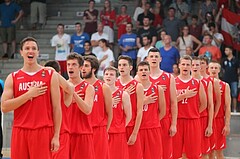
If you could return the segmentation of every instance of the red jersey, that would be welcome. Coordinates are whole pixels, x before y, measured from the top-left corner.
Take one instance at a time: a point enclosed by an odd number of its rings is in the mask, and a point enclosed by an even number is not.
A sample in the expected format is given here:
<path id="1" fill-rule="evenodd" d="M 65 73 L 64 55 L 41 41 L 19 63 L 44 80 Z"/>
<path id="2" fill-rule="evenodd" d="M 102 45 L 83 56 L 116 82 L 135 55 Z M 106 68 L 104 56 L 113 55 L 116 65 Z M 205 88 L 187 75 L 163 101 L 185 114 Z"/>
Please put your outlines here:
<path id="1" fill-rule="evenodd" d="M 159 96 L 156 101 L 153 103 L 144 105 L 143 108 L 143 115 L 141 124 L 140 129 L 147 129 L 156 128 L 160 127 L 159 110 Z M 154 97 L 155 96 L 158 96 L 158 86 L 152 83 L 148 89 L 144 89 L 144 94 L 148 95 L 147 96 L 153 93 L 155 93 Z"/>
<path id="2" fill-rule="evenodd" d="M 32 75 L 29 74 L 21 70 L 15 71 L 17 72 L 12 73 L 13 82 L 14 98 L 16 98 L 26 93 L 30 87 L 35 86 L 37 86 L 41 84 L 44 84 L 44 86 L 47 86 L 47 90 L 44 94 L 37 97 L 32 98 L 32 100 L 28 100 L 28 101 L 18 108 L 14 110 L 14 116 L 13 127 L 32 129 L 35 129 L 45 127 L 52 127 L 53 125 L 53 115 L 51 99 L 51 95 L 50 91 L 51 87 L 51 80 L 53 72 L 54 71 L 41 69 Z"/>
<path id="3" fill-rule="evenodd" d="M 68 112 L 69 114 L 68 110 L 68 107 L 65 105 L 64 100 L 64 90 L 63 92 L 62 88 L 60 88 L 61 98 L 61 103 L 62 117 L 62 121 L 61 125 L 60 134 L 62 134 L 66 132 L 69 132 L 69 119 L 68 115 L 69 117 Z"/>
<path id="4" fill-rule="evenodd" d="M 116 97 L 118 96 L 121 100 L 117 105 L 114 105 L 112 106 L 113 110 L 113 117 L 109 131 L 109 133 L 124 133 L 125 131 L 125 120 L 126 120 L 122 104 L 122 99 L 123 91 L 122 89 L 117 89 L 116 91 L 112 93 L 112 98 Z"/>
<path id="5" fill-rule="evenodd" d="M 199 80 L 192 78 L 191 79 L 187 81 L 183 81 L 177 77 L 175 79 L 176 83 L 177 95 L 182 94 L 184 93 L 187 88 L 191 89 L 195 89 L 196 87 L 197 94 L 194 96 L 190 98 L 186 98 L 178 102 L 178 118 L 193 119 L 199 118 L 200 117 L 199 108 L 199 90 L 200 84 Z"/>
<path id="6" fill-rule="evenodd" d="M 110 10 L 112 11 L 102 11 L 100 14 L 100 18 L 103 25 L 104 26 L 108 26 L 113 29 L 114 23 L 110 21 L 103 18 L 102 15 L 108 17 L 113 20 L 115 20 L 116 16 L 115 10 Z"/>
<path id="7" fill-rule="evenodd" d="M 91 122 L 93 127 L 102 126 L 106 126 L 107 124 L 107 114 L 105 110 L 105 104 L 103 92 L 102 85 L 103 87 L 103 82 L 101 80 L 97 80 L 93 85 L 95 91 L 94 102 L 92 112 L 90 116 L 91 116 Z"/>
<path id="8" fill-rule="evenodd" d="M 126 24 L 121 24 L 119 23 L 126 22 L 130 23 L 131 21 L 131 17 L 128 15 L 118 15 L 116 19 L 116 23 L 118 27 L 118 39 L 120 39 L 121 35 L 125 34 L 126 32 Z"/>
<path id="9" fill-rule="evenodd" d="M 219 85 L 220 83 L 221 98 L 221 103 L 218 114 L 217 114 L 216 118 L 221 118 L 225 117 L 225 95 L 226 83 L 220 80 Z"/>
<path id="10" fill-rule="evenodd" d="M 212 81 L 208 78 L 203 78 L 202 77 L 201 82 L 203 85 L 206 95 L 206 96 L 208 100 L 208 89 L 209 83 Z M 205 117 L 208 116 L 208 108 L 207 108 L 203 110 L 200 114 L 201 117 Z"/>
<path id="11" fill-rule="evenodd" d="M 164 85 L 166 86 L 166 90 L 164 91 L 166 106 L 166 116 L 165 114 L 164 118 L 167 118 L 171 116 L 171 109 L 170 94 L 170 84 L 171 74 L 167 73 L 168 72 L 163 72 L 159 77 L 155 79 L 150 76 L 149 77 L 150 81 L 155 84 L 158 85 Z"/>
<path id="12" fill-rule="evenodd" d="M 129 87 L 130 86 L 135 86 L 133 92 L 135 92 L 130 95 L 130 96 L 132 107 L 132 118 L 128 125 L 129 126 L 134 126 L 135 124 L 136 117 L 137 113 L 137 98 L 136 89 L 138 82 L 134 79 L 132 80 L 128 83 L 123 85 L 120 80 L 119 78 L 116 82 L 116 86 L 119 88 L 123 89 L 123 90 Z"/>
<path id="13" fill-rule="evenodd" d="M 70 126 L 70 133 L 73 134 L 92 134 L 92 128 L 90 120 L 90 116 L 87 115 L 82 112 L 79 108 L 77 104 L 78 103 L 72 103 L 70 107 L 69 108 Z M 81 91 L 80 92 L 81 95 L 82 93 L 81 99 L 82 97 L 83 101 L 85 96 L 86 90 L 89 85 L 86 81 L 82 81 L 81 83 L 75 86 L 75 92 Z"/>

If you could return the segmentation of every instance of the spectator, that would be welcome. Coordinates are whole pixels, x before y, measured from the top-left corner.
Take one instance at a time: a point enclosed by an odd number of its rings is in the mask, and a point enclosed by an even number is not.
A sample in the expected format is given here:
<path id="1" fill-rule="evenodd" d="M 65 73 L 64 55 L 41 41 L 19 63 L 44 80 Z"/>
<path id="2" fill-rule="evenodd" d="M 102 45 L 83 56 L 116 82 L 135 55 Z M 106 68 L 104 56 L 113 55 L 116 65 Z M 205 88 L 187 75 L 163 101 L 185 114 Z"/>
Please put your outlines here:
<path id="1" fill-rule="evenodd" d="M 143 23 L 144 17 L 149 17 L 150 23 L 151 24 L 153 23 L 154 19 L 154 14 L 150 12 L 150 10 L 151 6 L 149 2 L 146 2 L 145 5 L 144 12 L 138 15 L 137 21 L 136 25 L 137 29 L 141 28 L 145 25 Z"/>
<path id="2" fill-rule="evenodd" d="M 7 58 L 11 57 L 13 59 L 16 52 L 16 30 L 15 26 L 16 24 L 22 16 L 23 14 L 23 12 L 19 5 L 18 5 L 10 0 L 5 0 L 4 3 L 0 4 L 0 16 L 1 24 L 0 33 L 2 41 L 4 56 L 3 54 L 2 58 Z M 11 55 L 9 57 L 8 48 L 8 43 L 11 43 L 11 47 L 12 47 L 11 51 Z"/>
<path id="3" fill-rule="evenodd" d="M 196 15 L 192 15 L 191 22 L 192 23 L 188 26 L 189 28 L 189 33 L 194 36 L 199 40 L 201 41 L 202 37 L 202 25 L 200 24 L 198 24 L 198 16 Z M 193 45 L 193 49 L 196 49 L 197 48 L 197 44 L 195 42 Z"/>
<path id="4" fill-rule="evenodd" d="M 233 54 L 233 50 L 231 47 L 227 46 L 226 48 L 225 46 L 225 53 L 227 57 L 224 58 L 222 62 L 223 76 L 223 80 L 228 83 L 231 89 L 232 103 L 232 109 L 235 113 L 237 110 L 237 105 L 238 85 L 238 81 L 240 70 L 240 65 L 239 61 Z"/>
<path id="5" fill-rule="evenodd" d="M 201 21 L 201 22 L 205 22 L 205 16 L 208 12 L 209 13 L 215 16 L 216 15 L 217 7 L 216 2 L 209 0 L 205 0 L 207 1 L 203 2 L 199 10 L 199 17 Z"/>
<path id="6" fill-rule="evenodd" d="M 122 55 L 126 55 L 132 58 L 133 64 L 132 75 L 135 75 L 136 69 L 137 50 L 137 46 L 136 42 L 137 36 L 136 34 L 132 33 L 133 25 L 132 23 L 127 23 L 126 28 L 127 33 L 122 35 L 119 41 L 119 44 L 118 42 L 121 52 Z"/>
<path id="7" fill-rule="evenodd" d="M 180 57 L 179 52 L 176 48 L 171 45 L 171 36 L 169 35 L 165 35 L 163 41 L 164 39 L 164 42 L 165 46 L 161 48 L 160 49 L 162 60 L 160 66 L 161 69 L 169 73 L 172 73 L 173 71 L 173 66 L 176 62 L 177 64 Z"/>
<path id="8" fill-rule="evenodd" d="M 235 6 L 234 4 L 235 7 L 234 8 L 236 13 L 239 14 L 240 14 L 240 0 L 235 0 L 234 2 Z"/>
<path id="9" fill-rule="evenodd" d="M 174 77 L 175 78 L 179 75 L 179 71 L 178 64 L 173 64 L 173 73 L 172 74 Z"/>
<path id="10" fill-rule="evenodd" d="M 76 24 L 75 22 L 75 27 L 76 33 L 74 33 L 71 37 L 71 51 L 74 52 L 75 52 L 82 55 L 84 54 L 84 45 L 85 41 L 89 41 L 90 39 L 88 34 L 82 31 L 82 24 L 78 22 Z"/>
<path id="11" fill-rule="evenodd" d="M 118 40 L 120 39 L 121 35 L 125 34 L 126 32 L 126 24 L 130 22 L 131 22 L 131 18 L 127 13 L 127 7 L 126 5 L 122 5 L 121 8 L 121 14 L 117 16 L 116 22 L 118 29 Z"/>
<path id="12" fill-rule="evenodd" d="M 32 29 L 37 29 L 37 25 L 39 22 L 39 27 L 42 29 L 46 23 L 47 10 L 46 5 L 46 0 L 30 0 L 31 6 L 31 19 Z"/>
<path id="13" fill-rule="evenodd" d="M 221 56 L 221 52 L 219 48 L 215 46 L 212 45 L 212 41 L 213 39 L 212 35 L 208 34 L 207 33 L 204 37 L 204 44 L 205 44 L 204 46 L 200 48 L 199 53 L 199 55 L 206 55 L 204 56 L 208 57 L 209 61 L 214 60 L 220 62 Z"/>
<path id="14" fill-rule="evenodd" d="M 202 44 L 197 38 L 190 34 L 189 35 L 189 30 L 188 26 L 184 26 L 182 29 L 182 35 L 177 39 L 176 46 L 178 47 L 179 51 L 181 57 L 186 54 L 186 47 L 190 47 L 193 48 L 193 43 L 196 43 L 198 45 L 196 49 L 192 52 L 195 53 L 197 53 L 200 48 Z"/>
<path id="15" fill-rule="evenodd" d="M 89 0 L 88 5 L 89 3 L 89 7 L 88 9 L 84 11 L 84 15 L 83 19 L 85 23 L 84 32 L 88 33 L 90 37 L 93 33 L 95 33 L 97 29 L 97 22 L 98 14 L 98 10 L 97 10 L 94 8 L 95 2 L 94 0 Z"/>
<path id="16" fill-rule="evenodd" d="M 91 48 L 91 42 L 89 41 L 85 41 L 84 45 L 85 53 L 84 51 L 84 56 L 88 56 L 91 55 L 96 57 L 96 55 L 92 53 Z"/>
<path id="17" fill-rule="evenodd" d="M 209 23 L 208 28 L 209 26 L 209 34 L 212 35 L 213 39 L 212 41 L 212 45 L 217 46 L 219 48 L 221 48 L 221 45 L 224 40 L 223 35 L 221 33 L 217 32 L 216 26 L 215 23 Z"/>
<path id="18" fill-rule="evenodd" d="M 51 46 L 55 48 L 55 60 L 59 62 L 61 73 L 66 79 L 67 76 L 67 67 L 66 62 L 67 56 L 70 52 L 70 42 L 71 36 L 65 33 L 64 32 L 64 25 L 62 24 L 58 24 L 57 27 L 57 34 L 52 37 L 51 42 Z"/>
<path id="19" fill-rule="evenodd" d="M 203 25 L 202 26 L 202 34 L 204 37 L 204 34 L 209 33 L 210 30 L 208 26 L 209 26 L 210 23 L 214 23 L 215 21 L 213 14 L 211 12 L 207 12 L 205 16 L 205 21 Z"/>
<path id="20" fill-rule="evenodd" d="M 175 42 L 177 39 L 178 38 L 181 25 L 181 21 L 177 18 L 175 16 L 175 8 L 171 7 L 168 10 L 168 17 L 164 19 L 163 24 L 164 29 L 166 30 L 167 34 L 171 36 L 172 40 Z"/>
<path id="21" fill-rule="evenodd" d="M 144 25 L 142 29 L 141 27 L 138 31 L 137 36 L 137 44 L 138 48 L 141 48 L 143 44 L 143 39 L 142 41 L 143 36 L 148 35 L 151 40 L 151 44 L 149 45 L 154 46 L 155 46 L 155 44 L 157 40 L 157 36 L 156 31 L 154 27 L 150 26 L 150 21 L 149 17 L 145 16 L 147 17 L 144 17 L 143 21 Z"/>
<path id="22" fill-rule="evenodd" d="M 2 112 L 0 109 L 0 159 L 2 159 L 3 155 L 2 153 L 3 141 L 2 125 Z M 1 104 L 1 98 L 3 91 L 4 87 L 4 83 L 0 78 L 0 106 Z"/>
<path id="23" fill-rule="evenodd" d="M 160 0 L 156 0 L 155 4 L 155 8 L 153 10 L 154 18 L 153 25 L 157 30 L 161 28 L 162 26 L 164 15 L 164 9 L 161 1 Z"/>
<path id="24" fill-rule="evenodd" d="M 148 51 L 152 48 L 154 47 L 150 45 L 151 38 L 149 36 L 145 35 L 142 37 L 143 44 L 143 48 L 142 46 L 138 51 L 137 58 L 137 65 L 142 61 L 146 60 L 145 59 L 148 55 Z"/>
<path id="25" fill-rule="evenodd" d="M 182 21 L 182 25 L 188 25 L 187 19 L 189 14 L 189 9 L 187 3 L 183 2 L 183 0 L 175 0 L 177 1 L 169 6 L 174 8 L 176 12 L 175 14 L 176 18 L 177 18 Z"/>
<path id="26" fill-rule="evenodd" d="M 231 4 L 231 0 L 216 0 L 217 5 L 218 9 L 222 7 L 228 9 L 230 9 Z"/>
<path id="27" fill-rule="evenodd" d="M 98 59 L 100 64 L 99 69 L 97 73 L 98 78 L 102 79 L 103 77 L 103 73 L 104 69 L 110 66 L 113 66 L 114 64 L 114 60 L 115 62 L 112 50 L 110 49 L 108 45 L 107 40 L 103 39 L 100 39 L 99 41 L 99 45 L 102 49 L 102 51 L 101 51 L 96 55 Z"/>
<path id="28" fill-rule="evenodd" d="M 191 46 L 187 46 L 186 49 L 186 55 L 188 55 L 192 57 L 196 55 L 195 54 L 192 47 Z"/>
<path id="29" fill-rule="evenodd" d="M 155 48 L 156 47 L 157 49 L 161 49 L 159 48 L 164 47 L 164 41 L 163 40 L 165 35 L 167 35 L 166 31 L 165 30 L 161 30 L 159 34 L 160 34 L 160 40 L 156 42 Z"/>
<path id="30" fill-rule="evenodd" d="M 104 5 L 104 10 L 101 12 L 100 17 L 102 23 L 104 27 L 102 31 L 108 35 L 108 39 L 110 44 L 114 43 L 114 33 L 113 29 L 115 20 L 116 19 L 116 15 L 115 10 L 114 11 L 111 7 L 111 1 L 107 0 L 105 0 Z"/>
<path id="31" fill-rule="evenodd" d="M 103 24 L 101 23 L 98 24 L 97 32 L 92 35 L 91 40 L 92 51 L 95 55 L 102 50 L 100 46 L 99 45 L 99 41 L 100 39 L 104 39 L 108 41 L 108 35 L 103 32 Z"/>
<path id="32" fill-rule="evenodd" d="M 139 15 L 140 14 L 144 12 L 145 4 L 147 1 L 148 0 L 139 0 L 139 3 L 137 8 L 135 9 L 133 17 L 134 21 L 137 22 L 137 19 Z"/>

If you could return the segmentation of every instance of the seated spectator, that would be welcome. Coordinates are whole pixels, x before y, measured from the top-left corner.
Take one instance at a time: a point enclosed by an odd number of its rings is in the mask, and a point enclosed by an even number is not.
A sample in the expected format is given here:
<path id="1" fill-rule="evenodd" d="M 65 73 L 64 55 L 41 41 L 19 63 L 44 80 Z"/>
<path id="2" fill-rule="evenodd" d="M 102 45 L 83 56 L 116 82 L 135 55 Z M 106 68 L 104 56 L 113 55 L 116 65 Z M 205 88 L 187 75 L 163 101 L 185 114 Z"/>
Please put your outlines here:
<path id="1" fill-rule="evenodd" d="M 165 30 L 161 30 L 159 33 L 160 37 L 159 35 L 159 41 L 156 42 L 155 46 L 157 49 L 161 49 L 159 48 L 164 47 L 164 41 L 163 40 L 165 35 L 167 35 L 166 31 Z"/>
<path id="2" fill-rule="evenodd" d="M 89 41 L 85 41 L 84 46 L 85 51 L 83 56 L 87 56 L 91 55 L 96 57 L 96 55 L 92 53 L 91 48 L 91 42 Z"/>
<path id="3" fill-rule="evenodd" d="M 174 77 L 175 78 L 179 75 L 179 71 L 178 64 L 173 64 L 173 73 L 172 74 Z"/>
<path id="4" fill-rule="evenodd" d="M 57 34 L 52 37 L 51 42 L 51 46 L 55 48 L 55 60 L 58 61 L 59 64 L 61 68 L 61 75 L 65 77 L 66 79 L 67 75 L 67 66 L 66 62 L 67 56 L 70 52 L 70 42 L 71 36 L 65 33 L 64 32 L 64 25 L 62 24 L 58 24 L 57 27 Z"/>
<path id="5" fill-rule="evenodd" d="M 136 23 L 137 21 L 138 15 L 144 12 L 145 4 L 147 1 L 148 0 L 139 0 L 138 8 L 137 6 L 134 12 L 133 18 Z"/>
<path id="6" fill-rule="evenodd" d="M 3 54 L 2 58 L 7 58 L 11 57 L 13 59 L 16 52 L 16 24 L 22 16 L 23 15 L 23 11 L 20 6 L 10 0 L 5 0 L 5 2 L 1 4 L 0 5 L 0 20 L 1 22 L 0 33 L 2 41 L 3 49 Z M 8 49 L 8 43 L 11 43 L 12 50 L 11 48 L 11 53 L 9 56 Z"/>
<path id="7" fill-rule="evenodd" d="M 146 2 L 144 10 L 144 12 L 138 15 L 137 21 L 136 25 L 137 29 L 141 28 L 145 25 L 143 23 L 144 17 L 149 17 L 150 22 L 150 26 L 153 22 L 154 20 L 154 14 L 150 12 L 150 10 L 151 6 L 149 2 Z"/>
<path id="8" fill-rule="evenodd" d="M 210 31 L 209 29 L 209 34 L 212 35 L 213 38 L 212 43 L 213 46 L 218 46 L 216 47 L 221 48 L 221 45 L 224 40 L 224 38 L 222 34 L 218 32 L 217 31 L 215 23 L 209 23 L 208 28 L 209 26 Z"/>
<path id="9" fill-rule="evenodd" d="M 88 9 L 84 11 L 84 15 L 83 19 L 85 23 L 84 32 L 88 33 L 90 37 L 93 33 L 95 33 L 97 29 L 97 22 L 98 14 L 98 10 L 97 10 L 94 8 L 95 2 L 94 0 L 89 0 L 88 5 L 89 3 L 89 7 Z"/>
<path id="10" fill-rule="evenodd" d="M 71 52 L 75 52 L 82 55 L 84 54 L 84 45 L 85 41 L 89 41 L 90 39 L 89 35 L 86 33 L 82 31 L 82 24 L 78 22 L 76 24 L 75 22 L 75 27 L 76 33 L 74 33 L 71 37 L 71 43 L 70 41 L 71 47 Z"/>
<path id="11" fill-rule="evenodd" d="M 176 45 L 179 50 L 180 56 L 181 57 L 186 54 L 186 47 L 190 47 L 193 48 L 193 43 L 196 43 L 198 45 L 196 49 L 192 52 L 194 53 L 198 53 L 197 52 L 200 48 L 202 44 L 197 38 L 190 34 L 189 35 L 189 30 L 188 26 L 184 26 L 182 29 L 182 34 L 177 40 Z"/>
<path id="12" fill-rule="evenodd" d="M 187 19 L 189 14 L 189 9 L 187 3 L 183 2 L 183 0 L 175 0 L 177 1 L 173 3 L 169 6 L 174 8 L 176 12 L 175 13 L 176 19 L 177 17 L 180 21 L 181 19 L 182 25 L 188 25 Z"/>
<path id="13" fill-rule="evenodd" d="M 195 53 L 193 52 L 193 48 L 189 46 L 187 47 L 186 48 L 186 55 L 188 55 L 192 57 L 195 56 Z"/>
<path id="14" fill-rule="evenodd" d="M 39 22 L 39 26 L 41 30 L 42 29 L 46 23 L 47 12 L 46 1 L 47 0 L 30 0 L 31 8 L 31 19 L 32 29 L 37 29 L 37 25 Z"/>
<path id="15" fill-rule="evenodd" d="M 154 47 L 150 45 L 151 41 L 151 38 L 149 36 L 145 35 L 142 37 L 143 44 L 143 48 L 142 46 L 138 51 L 137 58 L 137 65 L 142 61 L 144 61 L 148 55 L 148 51 L 152 48 Z"/>
<path id="16" fill-rule="evenodd" d="M 120 39 L 121 35 L 125 34 L 126 32 L 126 24 L 130 22 L 131 22 L 131 18 L 127 13 L 127 7 L 126 5 L 122 5 L 121 8 L 121 14 L 117 16 L 116 23 L 116 24 L 118 28 L 118 40 Z"/>
<path id="17" fill-rule="evenodd" d="M 98 78 L 102 79 L 103 77 L 103 72 L 106 67 L 113 66 L 114 64 L 114 60 L 115 62 L 112 50 L 110 49 L 108 45 L 107 40 L 103 39 L 100 39 L 99 41 L 99 45 L 102 49 L 103 50 L 98 53 L 97 53 L 96 57 L 98 58 L 100 66 L 99 65 L 99 69 L 97 73 Z"/>
<path id="18" fill-rule="evenodd" d="M 108 41 L 108 35 L 103 32 L 103 25 L 104 24 L 100 23 L 98 25 L 97 32 L 93 34 L 92 33 L 91 40 L 92 51 L 95 55 L 102 50 L 100 46 L 99 45 L 99 41 L 100 39 L 104 39 Z"/>
<path id="19" fill-rule="evenodd" d="M 163 21 L 164 17 L 164 9 L 161 1 L 160 0 L 156 0 L 155 5 L 155 7 L 153 9 L 154 18 L 153 25 L 156 29 L 157 30 L 161 28 L 162 26 Z"/>
<path id="20" fill-rule="evenodd" d="M 205 17 L 207 13 L 210 13 L 215 16 L 217 11 L 217 7 L 216 2 L 209 0 L 205 0 L 205 2 L 203 2 L 199 10 L 199 14 L 198 12 L 199 15 L 198 15 L 201 21 L 201 22 L 205 22 Z"/>

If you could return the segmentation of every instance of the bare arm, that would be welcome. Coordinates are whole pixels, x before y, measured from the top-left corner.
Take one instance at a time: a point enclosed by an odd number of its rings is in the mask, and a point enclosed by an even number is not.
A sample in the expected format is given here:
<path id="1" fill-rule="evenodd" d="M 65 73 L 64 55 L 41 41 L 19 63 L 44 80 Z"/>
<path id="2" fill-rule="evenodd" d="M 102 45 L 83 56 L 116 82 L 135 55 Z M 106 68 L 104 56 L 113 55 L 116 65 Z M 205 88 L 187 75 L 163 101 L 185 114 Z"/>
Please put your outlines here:
<path id="1" fill-rule="evenodd" d="M 20 10 L 18 15 L 14 21 L 11 23 L 15 23 L 14 24 L 18 22 L 19 20 L 23 15 L 24 14 L 23 10 Z"/>
<path id="2" fill-rule="evenodd" d="M 141 61 L 141 57 L 137 57 L 137 66 Z"/>
<path id="3" fill-rule="evenodd" d="M 231 110 L 231 99 L 230 88 L 228 84 L 226 82 L 225 94 L 224 99 L 225 97 L 225 125 L 223 129 L 222 133 L 224 136 L 229 135 L 230 131 L 230 126 Z"/>
<path id="4" fill-rule="evenodd" d="M 207 108 L 207 105 L 206 94 L 204 90 L 203 84 L 200 82 L 199 93 L 199 101 L 200 99 L 199 111 L 200 113 Z"/>
<path id="5" fill-rule="evenodd" d="M 140 38 L 138 36 L 136 42 L 138 48 L 140 49 L 142 46 L 140 42 Z"/>
<path id="6" fill-rule="evenodd" d="M 159 109 L 159 116 L 160 120 L 163 119 L 163 118 L 166 114 L 166 105 L 164 91 L 162 87 L 160 86 L 158 86 L 158 95 Z"/>
<path id="7" fill-rule="evenodd" d="M 126 117 L 125 126 L 127 126 L 130 121 L 132 117 L 132 108 L 131 104 L 130 95 L 126 92 L 124 90 L 122 97 L 122 103 L 124 112 Z"/>
<path id="8" fill-rule="evenodd" d="M 112 107 L 112 101 L 111 90 L 108 85 L 104 84 L 103 85 L 103 93 L 104 97 L 105 109 L 108 117 L 107 124 L 107 131 L 109 130 L 112 120 L 113 116 Z"/>
<path id="9" fill-rule="evenodd" d="M 74 92 L 73 96 L 77 104 L 79 109 L 84 113 L 87 115 L 89 115 L 92 111 L 93 105 L 93 101 L 95 93 L 94 89 L 92 85 L 88 85 L 88 87 L 87 87 L 84 100 L 81 98 L 77 92 Z"/>
<path id="10" fill-rule="evenodd" d="M 156 35 L 155 37 L 154 35 L 152 38 L 151 46 L 153 46 L 154 47 L 156 43 L 157 39 Z"/>
<path id="11" fill-rule="evenodd" d="M 91 46 L 94 47 L 98 46 L 99 44 L 97 40 L 91 40 Z"/>
<path id="12" fill-rule="evenodd" d="M 214 78 L 214 89 L 216 100 L 214 104 L 215 104 L 214 107 L 214 117 L 216 117 L 218 113 L 221 103 L 221 93 L 220 89 L 219 80 Z"/>
<path id="13" fill-rule="evenodd" d="M 194 50 L 194 54 L 195 53 L 200 49 L 202 45 L 201 41 L 198 40 L 195 36 L 191 35 L 192 39 L 192 41 L 196 43 L 197 44 L 198 44 L 197 48 Z"/>
<path id="14" fill-rule="evenodd" d="M 211 81 L 208 86 L 207 92 L 208 96 L 208 124 L 207 128 L 205 132 L 205 136 L 210 136 L 212 134 L 213 120 L 214 109 L 213 100 L 213 87 Z"/>

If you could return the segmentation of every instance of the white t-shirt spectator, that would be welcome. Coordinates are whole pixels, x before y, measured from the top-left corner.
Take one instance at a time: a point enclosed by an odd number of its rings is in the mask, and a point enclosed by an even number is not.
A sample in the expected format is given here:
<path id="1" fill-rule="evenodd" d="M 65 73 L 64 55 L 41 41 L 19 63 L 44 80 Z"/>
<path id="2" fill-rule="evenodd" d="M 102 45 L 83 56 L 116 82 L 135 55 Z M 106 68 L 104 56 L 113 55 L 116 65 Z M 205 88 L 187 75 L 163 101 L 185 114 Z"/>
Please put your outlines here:
<path id="1" fill-rule="evenodd" d="M 104 33 L 101 34 L 103 35 L 99 35 L 99 33 L 97 32 L 93 34 L 92 34 L 91 38 L 91 42 L 93 40 L 99 41 L 100 39 L 104 39 L 108 41 L 109 39 L 108 40 L 108 35 Z M 97 53 L 103 50 L 102 49 L 100 46 L 95 46 L 97 47 L 92 47 L 92 53 L 94 53 L 97 57 Z"/>
<path id="2" fill-rule="evenodd" d="M 55 58 L 55 60 L 60 61 L 66 61 L 66 58 L 67 56 L 70 52 L 70 45 L 69 47 L 71 37 L 70 36 L 70 35 L 64 33 L 62 37 L 57 36 L 59 35 L 54 35 L 51 40 L 51 45 L 52 47 L 56 47 Z"/>
<path id="3" fill-rule="evenodd" d="M 138 51 L 137 57 L 139 58 L 140 57 L 141 58 L 140 62 L 143 61 L 144 61 L 144 60 L 148 55 L 148 51 L 152 48 L 154 47 L 150 46 L 146 51 L 144 47 L 141 47 Z"/>
<path id="4" fill-rule="evenodd" d="M 216 39 L 224 41 L 224 38 L 222 34 L 220 33 L 216 33 L 213 35 Z M 222 46 L 220 45 L 219 45 L 215 42 L 214 37 L 211 44 L 218 47 L 219 48 Z"/>

